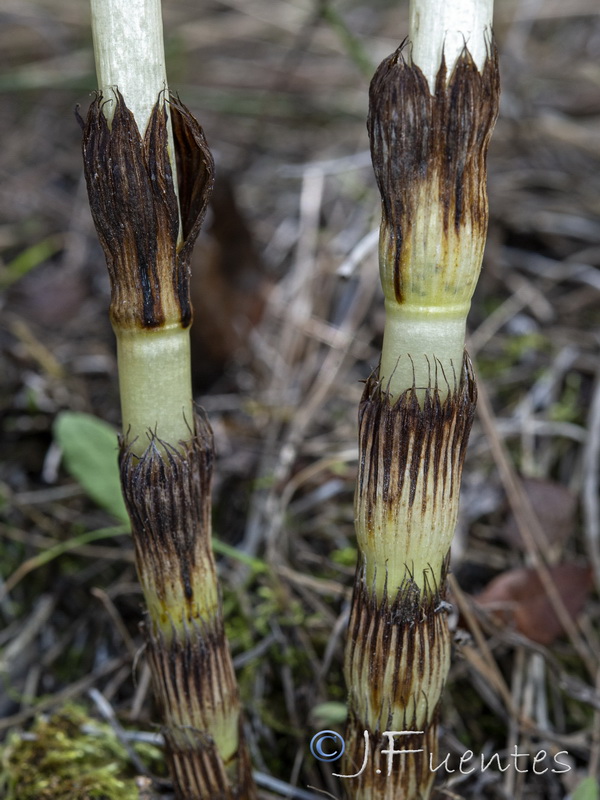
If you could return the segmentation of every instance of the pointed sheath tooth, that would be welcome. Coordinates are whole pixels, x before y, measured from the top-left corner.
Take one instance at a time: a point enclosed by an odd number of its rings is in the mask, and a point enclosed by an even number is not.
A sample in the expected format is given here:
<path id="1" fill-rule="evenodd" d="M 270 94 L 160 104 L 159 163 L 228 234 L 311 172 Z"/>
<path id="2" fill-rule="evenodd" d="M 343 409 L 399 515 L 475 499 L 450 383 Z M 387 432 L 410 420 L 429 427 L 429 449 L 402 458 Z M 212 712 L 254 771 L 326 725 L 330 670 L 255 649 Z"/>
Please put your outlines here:
<path id="1" fill-rule="evenodd" d="M 352 800 L 428 800 L 435 777 L 428 764 L 436 760 L 439 705 L 450 661 L 450 637 L 443 603 L 450 546 L 456 523 L 462 467 L 477 400 L 471 365 L 464 351 L 465 321 L 481 265 L 488 219 L 485 164 L 487 148 L 498 110 L 498 72 L 496 51 L 491 45 L 480 69 L 465 46 L 448 75 L 443 58 L 433 82 L 399 50 L 381 64 L 371 82 L 368 126 L 374 170 L 381 196 L 380 273 L 385 298 L 386 318 L 380 370 L 366 384 L 359 415 L 359 472 L 355 503 L 356 530 L 361 562 L 356 576 L 344 671 L 349 690 L 349 716 L 346 734 L 345 774 L 356 773 L 362 764 L 366 731 L 372 753 L 363 772 L 345 785 Z M 396 756 L 390 772 L 384 748 L 417 751 Z M 413 731 L 392 744 L 385 731 Z"/>
<path id="2" fill-rule="evenodd" d="M 189 339 L 192 311 L 190 297 L 190 254 L 204 216 L 214 180 L 214 163 L 200 126 L 177 97 L 167 99 L 159 0 L 123 3 L 93 0 L 92 7 L 99 81 L 109 105 L 98 92 L 82 125 L 84 168 L 92 214 L 106 258 L 111 284 L 111 320 L 116 334 L 124 434 L 120 444 L 121 485 L 132 526 L 137 568 L 148 611 L 145 628 L 154 689 L 162 711 L 166 749 L 177 800 L 252 800 L 256 797 L 248 751 L 242 733 L 239 696 L 225 634 L 211 541 L 210 507 L 213 454 L 212 432 L 205 418 L 193 415 Z M 174 174 L 179 174 L 180 204 L 176 190 Z M 119 87 L 134 108 L 129 110 Z"/>
<path id="3" fill-rule="evenodd" d="M 164 91 L 167 85 L 161 5 L 161 0 L 90 0 L 92 33 L 98 86 L 108 102 L 106 113 L 110 120 L 114 111 L 115 88 L 118 88 L 126 100 L 141 130 L 144 131 L 159 92 Z"/>
<path id="4" fill-rule="evenodd" d="M 403 584 L 394 595 L 378 600 L 375 591 L 367 584 L 364 566 L 357 573 L 349 631 L 350 644 L 346 656 L 346 669 L 350 687 L 351 706 L 356 717 L 374 730 L 420 729 L 427 726 L 438 703 L 446 677 L 450 654 L 449 634 L 444 613 L 440 612 L 445 589 L 445 573 L 440 578 L 440 586 L 428 593 L 420 590 L 408 574 Z"/>
<path id="5" fill-rule="evenodd" d="M 151 430 L 160 449 L 162 440 L 175 446 L 188 438 L 193 414 L 189 327 L 193 319 L 190 292 L 190 255 L 199 231 L 214 183 L 214 164 L 200 125 L 177 97 L 167 102 L 163 92 L 158 96 L 143 137 L 118 90 L 111 126 L 105 116 L 102 94 L 97 95 L 83 124 L 84 168 L 92 214 L 106 258 L 111 284 L 111 320 L 116 335 L 123 429 L 137 456 L 145 450 Z M 173 123 L 175 153 L 179 167 L 181 202 L 178 206 L 169 151 L 169 116 Z"/>
<path id="6" fill-rule="evenodd" d="M 183 236 L 183 244 L 178 254 L 180 260 L 189 270 L 189 261 L 192 249 L 202 225 L 214 185 L 214 161 L 210 151 L 202 128 L 189 110 L 176 95 L 171 95 L 169 104 L 175 144 L 175 150 L 178 169 L 178 184 Z"/>
<path id="7" fill-rule="evenodd" d="M 237 686 L 221 618 L 216 618 L 210 622 L 190 627 L 188 636 L 166 640 L 162 633 L 148 635 L 148 657 L 151 668 L 155 695 L 161 708 L 167 756 L 179 798 L 183 800 L 236 800 L 243 798 L 251 800 L 255 797 L 249 753 L 244 741 Z"/>
<path id="8" fill-rule="evenodd" d="M 427 79 L 432 92 L 434 91 L 436 78 L 443 54 L 450 73 L 467 45 L 478 69 L 482 71 L 489 52 L 493 17 L 493 0 L 409 0 L 410 60 L 420 67 Z"/>

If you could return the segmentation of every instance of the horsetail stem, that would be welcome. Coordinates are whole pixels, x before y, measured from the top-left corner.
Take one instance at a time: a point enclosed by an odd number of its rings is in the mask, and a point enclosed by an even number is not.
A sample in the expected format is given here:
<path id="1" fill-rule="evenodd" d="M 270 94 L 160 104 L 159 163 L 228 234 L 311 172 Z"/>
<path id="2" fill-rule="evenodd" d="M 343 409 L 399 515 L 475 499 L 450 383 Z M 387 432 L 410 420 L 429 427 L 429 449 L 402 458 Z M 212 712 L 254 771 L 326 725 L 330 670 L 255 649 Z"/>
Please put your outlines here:
<path id="1" fill-rule="evenodd" d="M 162 714 L 168 760 L 178 800 L 231 800 L 256 797 L 248 753 L 244 742 L 237 685 L 225 635 L 211 539 L 212 432 L 206 419 L 193 413 L 188 331 L 193 319 L 189 293 L 191 251 L 202 223 L 214 181 L 214 163 L 200 126 L 179 99 L 168 94 L 164 66 L 160 0 L 92 0 L 94 44 L 100 89 L 82 125 L 84 167 L 93 219 L 105 254 L 111 283 L 111 321 L 116 335 L 124 435 L 120 443 L 121 482 L 135 543 L 136 563 L 148 613 L 145 627 L 154 688 Z"/>
<path id="2" fill-rule="evenodd" d="M 480 269 L 487 228 L 486 153 L 497 114 L 499 89 L 497 59 L 491 39 L 491 3 L 472 0 L 411 4 L 409 46 L 397 50 L 379 66 L 371 83 L 368 126 L 374 169 L 383 204 L 379 253 L 386 317 L 380 370 L 367 381 L 359 413 L 359 475 L 354 506 L 359 556 L 345 661 L 349 698 L 345 775 L 357 773 L 363 760 L 364 730 L 368 732 L 372 756 L 359 776 L 345 783 L 348 795 L 355 800 L 424 800 L 429 797 L 435 776 L 429 760 L 435 761 L 439 704 L 450 662 L 450 640 L 444 602 L 450 546 L 457 518 L 461 471 L 476 404 L 476 391 L 469 360 L 464 350 L 466 318 Z M 411 731 L 396 746 L 413 752 L 399 757 L 389 775 L 386 731 Z M 468 18 L 470 28 L 459 27 Z"/>

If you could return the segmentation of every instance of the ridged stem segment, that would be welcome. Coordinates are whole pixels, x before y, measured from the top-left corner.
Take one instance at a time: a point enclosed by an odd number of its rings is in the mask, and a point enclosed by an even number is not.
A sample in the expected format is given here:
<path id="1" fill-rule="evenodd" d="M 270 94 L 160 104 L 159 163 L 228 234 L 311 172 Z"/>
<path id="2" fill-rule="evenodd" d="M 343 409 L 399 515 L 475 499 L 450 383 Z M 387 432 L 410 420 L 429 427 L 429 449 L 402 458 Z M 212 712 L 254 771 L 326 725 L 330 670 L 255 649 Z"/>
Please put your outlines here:
<path id="1" fill-rule="evenodd" d="M 355 520 L 357 540 L 362 559 L 363 577 L 379 602 L 395 597 L 408 580 L 423 595 L 432 596 L 439 593 L 457 518 L 461 470 L 476 403 L 476 391 L 469 360 L 465 355 L 457 388 L 443 399 L 439 390 L 428 389 L 422 402 L 416 390 L 408 389 L 394 402 L 373 376 L 367 383 L 359 412 L 359 441 L 360 463 L 355 505 Z"/>
<path id="2" fill-rule="evenodd" d="M 345 675 L 349 690 L 349 713 L 343 774 L 347 795 L 354 800 L 427 800 L 435 778 L 439 705 L 450 662 L 450 640 L 444 602 L 449 553 L 457 516 L 462 466 L 477 399 L 471 367 L 464 348 L 466 318 L 481 266 L 487 226 L 486 152 L 498 109 L 498 67 L 489 27 L 490 2 L 450 0 L 438 11 L 445 23 L 450 55 L 446 62 L 443 43 L 425 42 L 423 24 L 430 16 L 426 3 L 412 3 L 411 20 L 416 27 L 414 46 L 396 52 L 380 65 L 371 83 L 368 127 L 374 168 L 382 200 L 380 240 L 380 272 L 385 299 L 386 319 L 380 369 L 366 384 L 359 416 L 359 476 L 354 504 L 359 558 L 345 659 Z M 457 54 L 455 32 L 448 21 L 452 9 L 464 13 L 464 5 L 474 6 L 473 20 L 487 20 L 474 58 L 467 46 L 476 39 L 470 27 Z M 432 73 L 430 61 L 437 52 L 438 63 Z M 370 757 L 364 761 L 366 731 Z"/>

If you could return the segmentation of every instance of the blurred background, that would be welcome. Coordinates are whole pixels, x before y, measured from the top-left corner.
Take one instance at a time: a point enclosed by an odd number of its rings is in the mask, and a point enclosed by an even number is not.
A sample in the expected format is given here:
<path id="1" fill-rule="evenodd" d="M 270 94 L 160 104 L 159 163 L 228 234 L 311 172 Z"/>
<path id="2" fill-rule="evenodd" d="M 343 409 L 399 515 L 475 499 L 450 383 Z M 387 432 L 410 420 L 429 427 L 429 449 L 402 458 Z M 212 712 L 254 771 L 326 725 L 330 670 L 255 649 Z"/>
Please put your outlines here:
<path id="1" fill-rule="evenodd" d="M 213 516 L 228 629 L 247 714 L 247 729 L 264 797 L 342 796 L 331 765 L 318 763 L 307 748 L 312 734 L 323 728 L 343 729 L 345 694 L 341 664 L 356 554 L 352 502 L 356 472 L 357 409 L 364 381 L 377 364 L 384 320 L 376 257 L 379 199 L 372 173 L 365 125 L 369 76 L 407 35 L 408 1 L 314 0 L 165 0 L 163 7 L 169 83 L 199 119 L 218 163 L 215 197 L 194 255 L 194 374 L 196 399 L 209 413 L 218 449 Z M 600 439 L 599 339 L 600 241 L 600 10 L 595 0 L 503 0 L 494 17 L 502 80 L 501 112 L 489 156 L 490 232 L 483 269 L 469 322 L 471 355 L 478 371 L 481 399 L 465 468 L 462 510 L 453 555 L 456 653 L 443 708 L 442 754 L 535 752 L 562 753 L 569 770 L 541 773 L 492 770 L 439 776 L 449 798 L 564 798 L 600 767 L 599 629 L 600 529 L 598 494 Z M 0 572 L 0 731 L 5 747 L 0 782 L 8 798 L 87 798 L 69 783 L 73 757 L 63 756 L 65 775 L 47 794 L 29 787 L 28 764 L 41 774 L 62 730 L 76 739 L 79 756 L 104 742 L 107 748 L 90 769 L 102 782 L 107 761 L 113 763 L 123 787 L 109 797 L 168 797 L 163 765 L 151 737 L 157 730 L 140 635 L 141 600 L 110 463 L 94 466 L 107 491 L 94 493 L 68 434 L 61 436 L 56 422 L 65 411 L 89 414 L 118 428 L 120 415 L 106 269 L 88 209 L 75 108 L 87 109 L 95 84 L 89 12 L 82 0 L 4 0 L 0 13 Z M 97 429 L 82 428 L 83 450 L 95 448 Z M 593 779 L 576 791 L 598 791 Z"/>

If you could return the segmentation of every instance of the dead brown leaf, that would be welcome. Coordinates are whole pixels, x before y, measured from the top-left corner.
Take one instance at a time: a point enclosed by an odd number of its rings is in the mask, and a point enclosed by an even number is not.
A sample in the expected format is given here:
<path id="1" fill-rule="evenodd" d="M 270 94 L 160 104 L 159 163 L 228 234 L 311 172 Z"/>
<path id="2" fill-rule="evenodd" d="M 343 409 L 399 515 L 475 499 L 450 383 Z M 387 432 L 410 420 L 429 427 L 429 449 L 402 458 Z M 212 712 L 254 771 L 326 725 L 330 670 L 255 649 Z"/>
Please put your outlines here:
<path id="1" fill-rule="evenodd" d="M 530 478 L 523 478 L 522 485 L 525 493 L 545 533 L 549 544 L 566 542 L 573 534 L 575 529 L 577 500 L 573 492 L 564 485 L 551 480 Z M 514 515 L 511 511 L 501 531 L 502 538 L 510 544 L 522 551 L 526 549 Z"/>
<path id="2" fill-rule="evenodd" d="M 539 644 L 548 645 L 565 632 L 557 617 L 536 570 L 532 568 L 516 568 L 502 573 L 491 581 L 481 593 L 474 598 L 478 605 L 490 611 L 496 619 Z M 548 568 L 558 592 L 570 615 L 575 618 L 583 609 L 593 585 L 592 568 L 566 563 Z"/>

